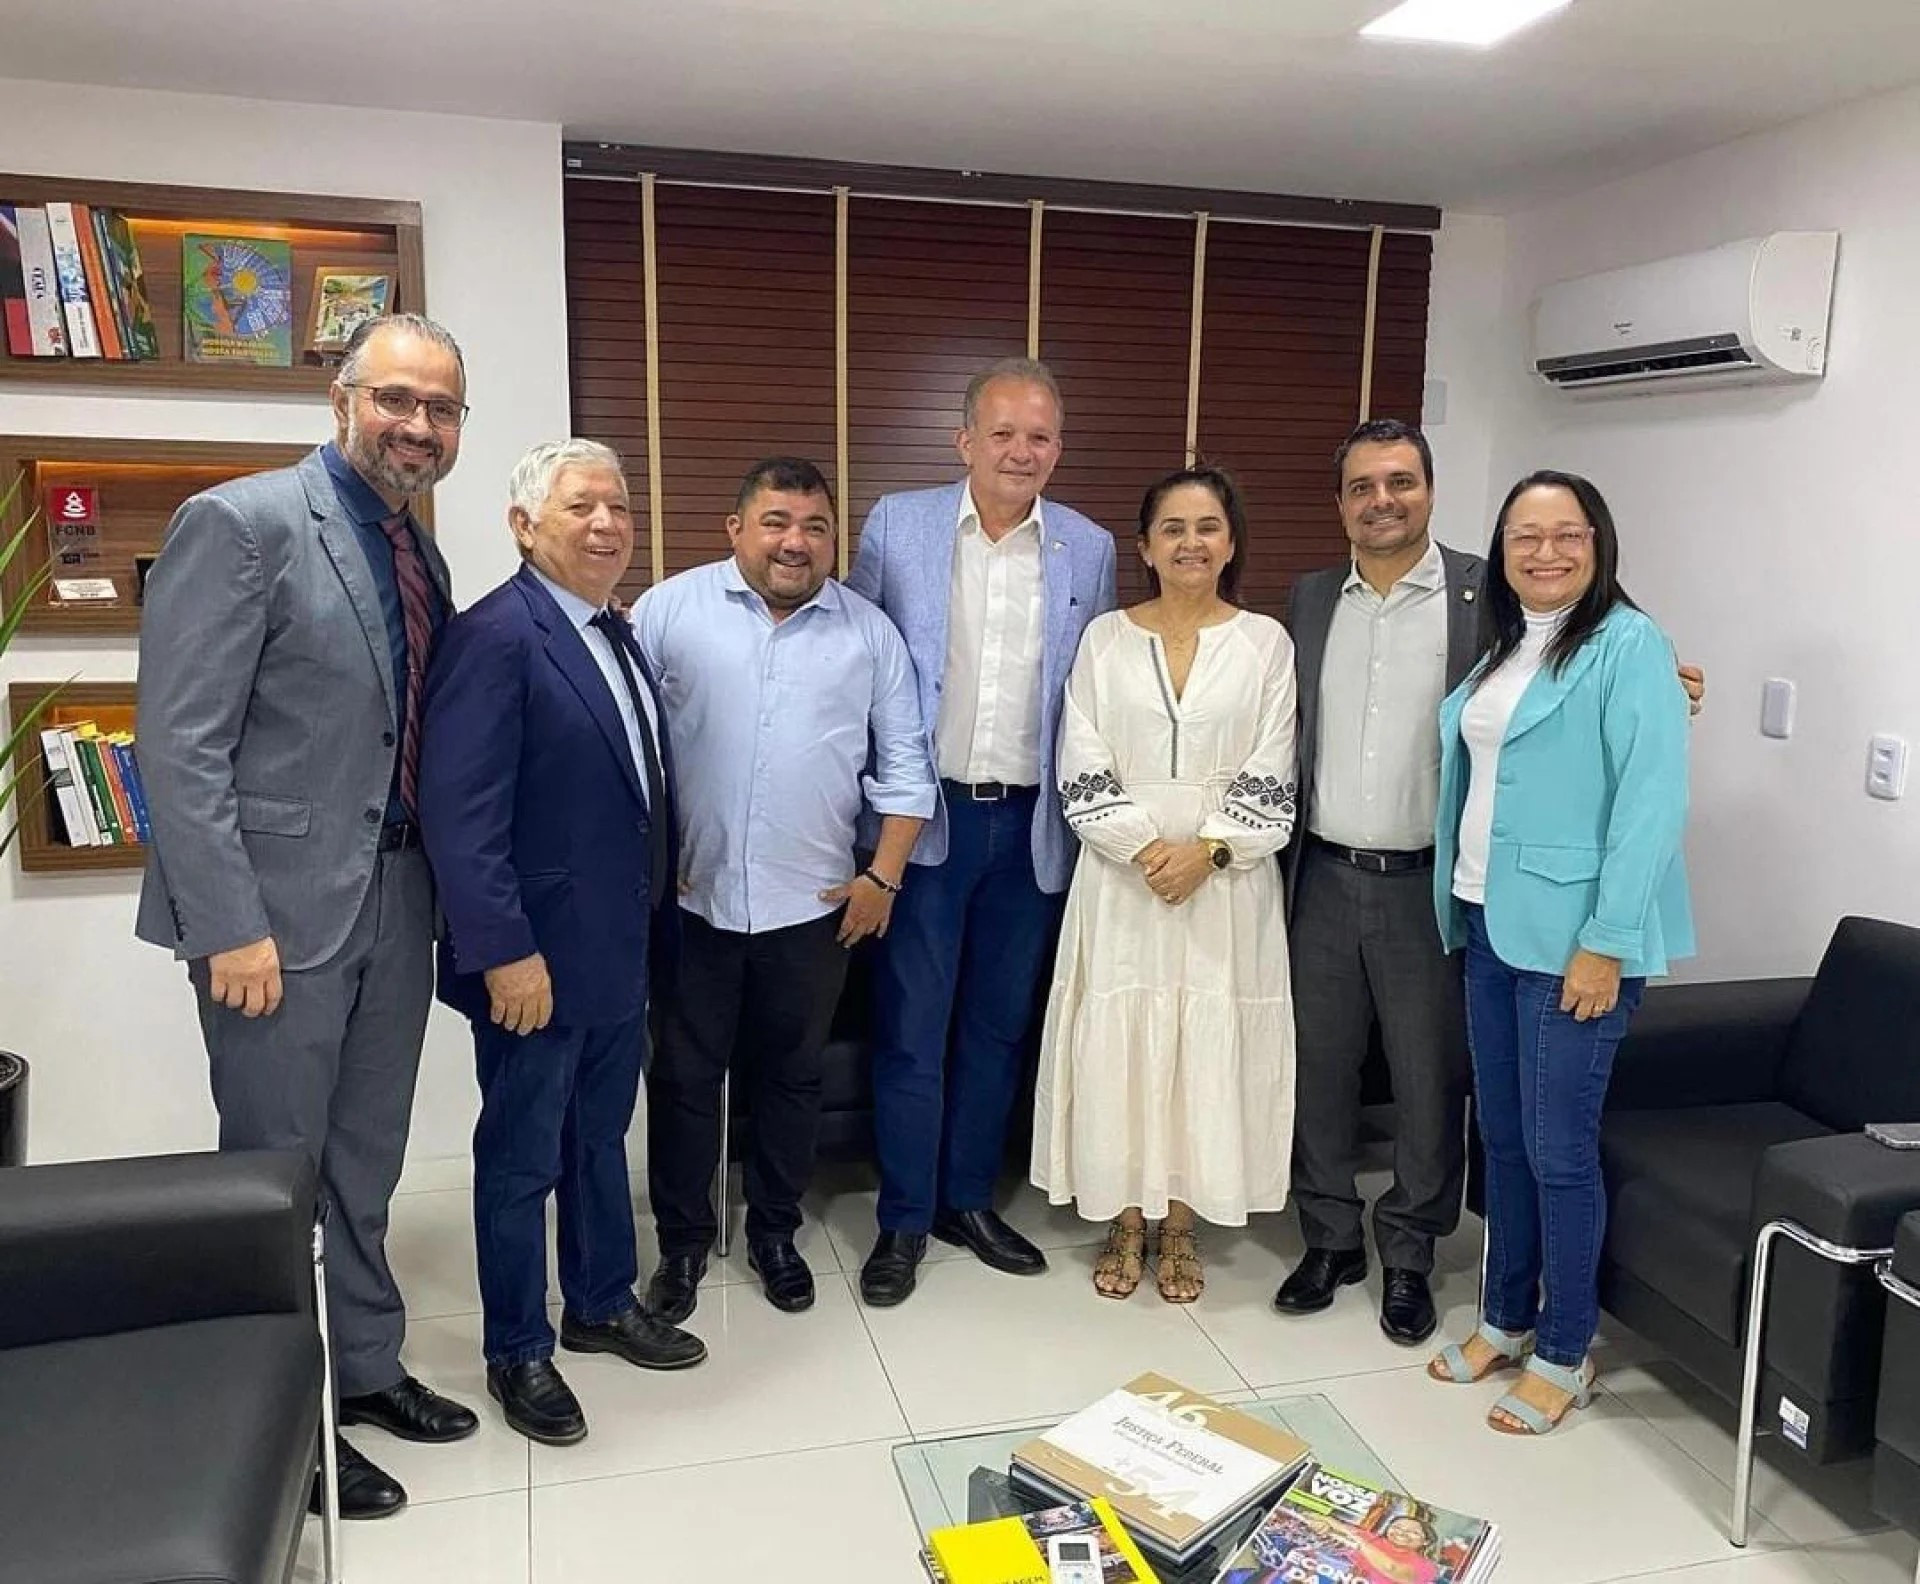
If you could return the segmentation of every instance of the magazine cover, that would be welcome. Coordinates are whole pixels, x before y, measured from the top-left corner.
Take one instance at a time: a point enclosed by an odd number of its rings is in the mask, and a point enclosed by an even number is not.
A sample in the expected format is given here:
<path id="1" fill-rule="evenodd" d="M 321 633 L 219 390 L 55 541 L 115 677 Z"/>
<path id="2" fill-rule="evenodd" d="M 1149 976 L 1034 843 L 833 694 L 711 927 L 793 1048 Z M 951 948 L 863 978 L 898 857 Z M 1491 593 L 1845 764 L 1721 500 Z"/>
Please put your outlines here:
<path id="1" fill-rule="evenodd" d="M 1406 1495 L 1310 1463 L 1219 1575 L 1219 1584 L 1462 1584 L 1490 1572 L 1490 1526 L 1484 1521 L 1437 1508 Z"/>
<path id="2" fill-rule="evenodd" d="M 287 242 L 260 237 L 187 234 L 184 238 L 182 280 L 184 348 L 187 361 L 238 363 L 266 366 L 292 366 L 292 333 L 291 249 Z"/>

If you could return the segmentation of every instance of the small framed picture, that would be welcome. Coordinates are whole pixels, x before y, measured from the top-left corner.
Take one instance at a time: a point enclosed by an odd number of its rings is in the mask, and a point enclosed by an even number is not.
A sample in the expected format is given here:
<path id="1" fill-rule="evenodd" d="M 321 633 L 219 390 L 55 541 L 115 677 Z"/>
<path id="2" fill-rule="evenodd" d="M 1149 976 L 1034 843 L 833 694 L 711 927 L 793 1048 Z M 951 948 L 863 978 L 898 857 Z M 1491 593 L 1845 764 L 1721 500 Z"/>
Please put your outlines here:
<path id="1" fill-rule="evenodd" d="M 339 355 L 355 328 L 365 320 L 389 313 L 394 305 L 396 272 L 349 266 L 321 266 L 315 272 L 308 350 L 318 355 Z"/>

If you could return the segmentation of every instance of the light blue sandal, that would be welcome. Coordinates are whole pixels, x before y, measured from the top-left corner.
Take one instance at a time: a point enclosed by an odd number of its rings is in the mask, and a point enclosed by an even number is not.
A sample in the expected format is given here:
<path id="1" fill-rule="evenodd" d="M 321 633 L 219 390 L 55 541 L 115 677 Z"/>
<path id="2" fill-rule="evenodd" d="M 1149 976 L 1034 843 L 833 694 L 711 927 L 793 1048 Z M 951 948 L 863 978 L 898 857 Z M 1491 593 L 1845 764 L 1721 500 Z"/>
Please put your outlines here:
<path id="1" fill-rule="evenodd" d="M 1576 1369 L 1555 1365 L 1534 1355 L 1527 1360 L 1524 1368 L 1561 1392 L 1568 1394 L 1568 1402 L 1552 1416 L 1510 1392 L 1496 1403 L 1488 1421 L 1494 1430 L 1511 1435 L 1543 1435 L 1551 1431 L 1573 1410 L 1586 1407 L 1592 1399 L 1596 1369 L 1591 1358 L 1585 1359 Z M 1518 1421 L 1518 1425 L 1506 1423 L 1492 1415 L 1503 1413 Z"/>
<path id="2" fill-rule="evenodd" d="M 1477 1326 L 1475 1334 L 1498 1355 L 1477 1376 L 1473 1371 L 1462 1344 L 1449 1344 L 1427 1365 L 1430 1378 L 1448 1383 L 1470 1384 L 1502 1369 L 1522 1365 L 1535 1341 L 1531 1330 L 1517 1335 L 1506 1333 L 1483 1321 Z"/>

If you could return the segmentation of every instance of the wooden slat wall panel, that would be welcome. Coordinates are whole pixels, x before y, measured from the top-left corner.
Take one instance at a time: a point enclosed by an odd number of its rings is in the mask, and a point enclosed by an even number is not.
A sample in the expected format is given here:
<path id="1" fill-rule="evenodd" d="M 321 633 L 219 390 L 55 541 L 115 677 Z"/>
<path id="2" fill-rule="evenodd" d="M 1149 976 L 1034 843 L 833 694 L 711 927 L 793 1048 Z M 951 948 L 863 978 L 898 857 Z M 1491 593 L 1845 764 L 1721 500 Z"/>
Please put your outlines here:
<path id="1" fill-rule="evenodd" d="M 1026 345 L 1029 214 L 1028 210 L 855 198 L 849 212 L 849 500 L 842 516 L 855 529 L 881 493 L 948 483 L 961 473 L 952 443 L 967 382 L 979 368 L 999 357 L 1022 355 Z M 825 413 L 831 427 L 831 396 Z"/>
<path id="2" fill-rule="evenodd" d="M 650 563 L 647 542 L 648 461 L 646 431 L 645 328 L 640 190 L 636 184 L 570 180 L 563 184 L 569 331 L 569 358 L 574 434 L 612 446 L 621 454 L 635 507 L 638 539 L 633 568 L 623 590 L 630 596 L 646 585 Z"/>
<path id="3" fill-rule="evenodd" d="M 1087 515 L 1116 534 L 1121 603 L 1145 598 L 1146 584 L 1133 543 L 1140 497 L 1151 480 L 1181 465 L 1184 451 L 1194 223 L 1189 220 L 1049 211 L 1045 220 L 1041 277 L 1041 354 L 1056 372 L 1067 407 L 1063 454 L 1047 494 Z"/>
<path id="4" fill-rule="evenodd" d="M 665 572 L 670 575 L 729 553 L 723 527 L 742 474 L 751 463 L 770 454 L 795 454 L 812 460 L 830 480 L 834 469 L 834 212 L 832 196 L 661 186 L 656 191 L 660 333 L 661 471 L 665 486 Z"/>
<path id="5" fill-rule="evenodd" d="M 1357 420 L 1370 237 L 1362 232 L 1262 226 L 1215 221 L 1209 229 L 1198 431 L 1199 455 L 1232 471 L 1246 498 L 1251 537 L 1240 597 L 1251 608 L 1279 616 L 1295 577 L 1347 554 L 1329 473 L 1333 452 Z"/>

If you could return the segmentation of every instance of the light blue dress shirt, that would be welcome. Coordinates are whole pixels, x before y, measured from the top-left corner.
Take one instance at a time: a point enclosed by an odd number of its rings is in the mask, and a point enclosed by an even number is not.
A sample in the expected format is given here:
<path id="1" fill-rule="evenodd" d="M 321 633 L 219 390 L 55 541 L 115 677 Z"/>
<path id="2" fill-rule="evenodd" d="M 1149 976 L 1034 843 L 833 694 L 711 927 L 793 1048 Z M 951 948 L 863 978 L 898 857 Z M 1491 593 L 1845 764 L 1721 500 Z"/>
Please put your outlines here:
<path id="1" fill-rule="evenodd" d="M 606 680 L 623 723 L 643 800 L 648 797 L 646 761 L 639 737 L 632 695 L 619 668 L 618 660 L 606 635 L 590 624 L 601 610 L 546 576 L 537 566 L 529 568 L 579 633 L 587 649 Z M 657 748 L 660 736 L 652 702 L 642 681 L 640 689 L 652 739 Z"/>
<path id="2" fill-rule="evenodd" d="M 931 817 L 937 795 L 913 667 L 903 639 L 877 606 L 830 579 L 809 603 L 777 622 L 731 558 L 673 576 L 647 592 L 634 608 L 634 626 L 673 728 L 685 907 L 719 930 L 758 934 L 807 922 L 834 911 L 818 894 L 853 877 L 855 822 L 864 800 L 879 815 Z"/>

